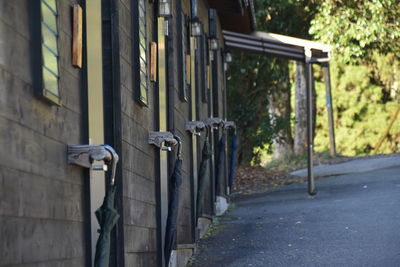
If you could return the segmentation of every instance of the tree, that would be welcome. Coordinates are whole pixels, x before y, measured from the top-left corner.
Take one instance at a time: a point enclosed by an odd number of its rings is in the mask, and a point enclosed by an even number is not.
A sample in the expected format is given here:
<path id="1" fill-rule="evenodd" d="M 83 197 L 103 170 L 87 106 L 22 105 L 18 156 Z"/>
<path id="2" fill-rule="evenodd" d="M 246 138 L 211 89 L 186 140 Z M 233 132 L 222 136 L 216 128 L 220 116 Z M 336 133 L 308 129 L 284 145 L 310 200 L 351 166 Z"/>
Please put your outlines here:
<path id="1" fill-rule="evenodd" d="M 317 14 L 311 23 L 310 32 L 315 38 L 325 43 L 334 45 L 336 51 L 342 58 L 346 62 L 355 62 L 358 60 L 368 60 L 374 51 L 378 51 L 383 54 L 394 53 L 398 58 L 400 55 L 400 2 L 397 0 L 325 0 L 320 3 L 317 9 Z"/>
<path id="2" fill-rule="evenodd" d="M 249 55 L 242 52 L 234 52 L 234 60 L 228 74 L 228 117 L 238 122 L 241 144 L 238 151 L 240 159 L 247 163 L 253 159 L 257 162 L 259 154 L 254 149 L 260 147 L 264 149 L 266 147 L 271 148 L 272 140 L 274 141 L 275 156 L 291 153 L 293 149 L 293 142 L 291 126 L 291 119 L 290 92 L 291 84 L 289 75 L 288 60 L 284 59 L 254 55 Z M 267 0 L 255 0 L 256 7 L 257 27 L 258 31 L 264 31 L 290 35 L 303 38 L 308 36 L 309 25 L 315 9 L 316 1 L 284 0 L 277 1 Z"/>
<path id="3" fill-rule="evenodd" d="M 387 125 L 392 113 L 399 104 L 399 85 L 400 27 L 400 2 L 396 0 L 349 1 L 329 0 L 320 3 L 317 9 L 317 14 L 311 24 L 310 33 L 323 42 L 334 45 L 334 56 L 331 64 L 332 68 L 333 99 L 335 107 L 337 142 L 339 152 L 349 155 L 370 154 L 377 143 L 382 130 Z M 400 125 L 396 125 L 387 136 L 387 146 L 382 148 L 382 152 L 391 152 L 398 151 L 399 147 L 398 137 L 400 132 Z M 321 135 L 316 138 L 316 150 L 324 150 L 325 136 Z M 319 113 L 323 116 L 324 109 L 320 104 Z M 326 124 L 319 122 L 317 127 L 324 128 Z"/>

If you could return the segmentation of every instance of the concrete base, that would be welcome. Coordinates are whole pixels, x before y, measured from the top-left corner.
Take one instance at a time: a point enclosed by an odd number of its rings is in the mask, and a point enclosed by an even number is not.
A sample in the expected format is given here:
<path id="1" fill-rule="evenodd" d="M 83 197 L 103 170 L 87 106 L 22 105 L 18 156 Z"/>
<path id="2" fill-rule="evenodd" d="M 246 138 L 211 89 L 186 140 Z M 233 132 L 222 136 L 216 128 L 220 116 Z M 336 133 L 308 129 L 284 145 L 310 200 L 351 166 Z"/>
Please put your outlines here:
<path id="1" fill-rule="evenodd" d="M 223 214 L 227 211 L 228 207 L 228 203 L 226 198 L 221 196 L 217 196 L 215 206 L 216 215 L 219 216 Z"/>
<path id="2" fill-rule="evenodd" d="M 212 222 L 212 217 L 205 217 L 203 216 L 198 218 L 198 226 L 197 226 L 199 233 L 199 237 L 202 238 L 203 236 L 207 231 L 209 227 Z"/>
<path id="3" fill-rule="evenodd" d="M 177 252 L 176 250 L 172 250 L 171 253 L 170 260 L 168 266 L 169 267 L 175 267 L 179 266 L 177 264 Z"/>
<path id="4" fill-rule="evenodd" d="M 195 244 L 180 244 L 179 246 L 178 244 L 177 254 L 177 258 L 176 267 L 185 267 L 195 251 Z"/>

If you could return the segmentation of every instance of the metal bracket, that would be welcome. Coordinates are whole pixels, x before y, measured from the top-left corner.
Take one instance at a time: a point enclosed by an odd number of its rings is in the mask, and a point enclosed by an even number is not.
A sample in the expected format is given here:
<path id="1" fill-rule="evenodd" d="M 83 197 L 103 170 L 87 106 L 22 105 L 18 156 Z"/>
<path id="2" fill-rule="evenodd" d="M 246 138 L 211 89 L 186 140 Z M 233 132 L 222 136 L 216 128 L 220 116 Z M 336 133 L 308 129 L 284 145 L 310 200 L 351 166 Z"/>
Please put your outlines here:
<path id="1" fill-rule="evenodd" d="M 225 121 L 224 124 L 224 129 L 226 130 L 231 129 L 235 131 L 236 131 L 236 125 L 234 121 Z"/>
<path id="2" fill-rule="evenodd" d="M 182 160 L 182 141 L 181 137 L 180 137 L 176 135 L 174 135 L 175 140 L 177 141 L 178 149 L 177 157 Z"/>
<path id="3" fill-rule="evenodd" d="M 185 124 L 186 131 L 188 131 L 192 133 L 194 135 L 200 136 L 200 132 L 206 127 L 204 123 L 205 122 L 199 121 L 187 121 Z"/>
<path id="4" fill-rule="evenodd" d="M 224 124 L 224 120 L 220 118 L 208 118 L 205 122 L 206 125 L 215 129 L 218 129 L 219 126 L 223 126 Z"/>
<path id="5" fill-rule="evenodd" d="M 67 148 L 68 163 L 76 165 L 94 170 L 107 171 L 110 166 L 112 173 L 111 178 L 111 185 L 114 185 L 115 179 L 116 166 L 119 160 L 119 157 L 115 150 L 109 145 L 68 145 Z M 105 164 L 93 164 L 94 161 L 104 161 Z"/>
<path id="6" fill-rule="evenodd" d="M 178 142 L 174 137 L 174 135 L 170 132 L 160 132 L 150 131 L 149 134 L 148 143 L 156 146 L 162 150 L 163 151 L 171 151 L 171 146 L 174 146 L 178 144 Z"/>

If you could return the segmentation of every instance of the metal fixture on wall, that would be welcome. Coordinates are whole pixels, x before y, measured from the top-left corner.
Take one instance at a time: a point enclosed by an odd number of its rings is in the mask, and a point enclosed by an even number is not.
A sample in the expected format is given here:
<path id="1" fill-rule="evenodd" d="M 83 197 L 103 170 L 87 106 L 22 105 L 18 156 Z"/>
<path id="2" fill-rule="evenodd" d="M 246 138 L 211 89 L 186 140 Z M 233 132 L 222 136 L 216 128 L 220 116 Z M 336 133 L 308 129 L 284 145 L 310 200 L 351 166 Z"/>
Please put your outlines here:
<path id="1" fill-rule="evenodd" d="M 236 125 L 234 121 L 225 121 L 223 125 L 224 130 L 228 130 L 230 129 L 234 131 L 235 133 L 236 131 Z"/>
<path id="2" fill-rule="evenodd" d="M 171 14 L 172 7 L 171 9 L 171 4 L 170 0 L 159 0 L 158 5 L 158 13 L 159 17 L 169 17 L 173 14 Z"/>
<path id="3" fill-rule="evenodd" d="M 232 62 L 232 57 L 231 53 L 227 52 L 224 55 L 224 69 L 226 72 L 228 68 L 228 64 Z"/>
<path id="4" fill-rule="evenodd" d="M 204 122 L 200 121 L 189 121 L 185 123 L 185 127 L 186 131 L 188 131 L 194 135 L 200 136 L 200 132 L 205 129 L 206 126 L 205 126 Z"/>
<path id="5" fill-rule="evenodd" d="M 225 54 L 225 62 L 227 63 L 231 63 L 232 61 L 232 57 L 231 53 L 227 52 Z"/>
<path id="6" fill-rule="evenodd" d="M 170 132 L 160 132 L 150 131 L 149 134 L 148 143 L 156 146 L 162 150 L 163 151 L 172 151 L 171 147 L 177 145 L 178 141 L 174 138 L 174 135 Z"/>
<path id="7" fill-rule="evenodd" d="M 206 125 L 213 128 L 214 129 L 219 129 L 217 128 L 224 125 L 224 120 L 220 118 L 208 118 L 205 122 Z"/>
<path id="8" fill-rule="evenodd" d="M 117 162 L 118 164 L 119 157 L 115 150 L 111 146 L 107 145 L 68 145 L 67 149 L 68 161 L 69 164 L 74 164 L 82 167 L 89 168 L 93 170 L 107 171 L 109 166 L 112 172 L 111 181 L 111 185 L 114 184 L 116 168 Z M 93 163 L 96 161 L 104 161 L 104 164 Z"/>
<path id="9" fill-rule="evenodd" d="M 198 0 L 191 0 L 191 36 L 196 37 L 201 36 L 202 34 L 202 29 L 200 20 L 198 16 Z"/>

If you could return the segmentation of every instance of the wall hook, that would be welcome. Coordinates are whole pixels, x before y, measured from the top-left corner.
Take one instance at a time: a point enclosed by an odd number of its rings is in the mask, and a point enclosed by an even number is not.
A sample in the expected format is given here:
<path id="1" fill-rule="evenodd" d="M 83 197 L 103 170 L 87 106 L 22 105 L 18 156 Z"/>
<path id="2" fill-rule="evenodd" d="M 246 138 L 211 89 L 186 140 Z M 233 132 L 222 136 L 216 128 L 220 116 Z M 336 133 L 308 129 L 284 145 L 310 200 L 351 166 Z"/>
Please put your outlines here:
<path id="1" fill-rule="evenodd" d="M 80 166 L 85 168 L 89 168 L 93 170 L 107 171 L 109 166 L 111 169 L 111 185 L 114 185 L 115 181 L 116 166 L 119 160 L 119 157 L 115 150 L 109 145 L 67 145 L 67 151 L 68 163 Z M 94 161 L 104 161 L 105 164 L 94 164 Z"/>
<path id="2" fill-rule="evenodd" d="M 187 121 L 185 124 L 186 131 L 188 131 L 192 133 L 194 135 L 200 136 L 200 132 L 205 129 L 206 126 L 205 126 L 204 122 L 200 121 Z"/>
<path id="3" fill-rule="evenodd" d="M 223 126 L 224 130 L 229 130 L 229 129 L 233 130 L 234 134 L 236 134 L 236 129 L 237 129 L 236 125 L 234 121 L 225 121 Z"/>
<path id="4" fill-rule="evenodd" d="M 151 131 L 149 132 L 148 143 L 156 146 L 161 149 L 159 150 L 166 151 L 172 151 L 171 146 L 174 146 L 178 144 L 178 142 L 174 137 L 174 135 L 170 132 L 159 132 Z"/>
<path id="5" fill-rule="evenodd" d="M 218 127 L 223 126 L 224 122 L 224 120 L 220 118 L 208 118 L 205 122 L 206 125 L 213 128 L 214 129 L 218 129 Z"/>

